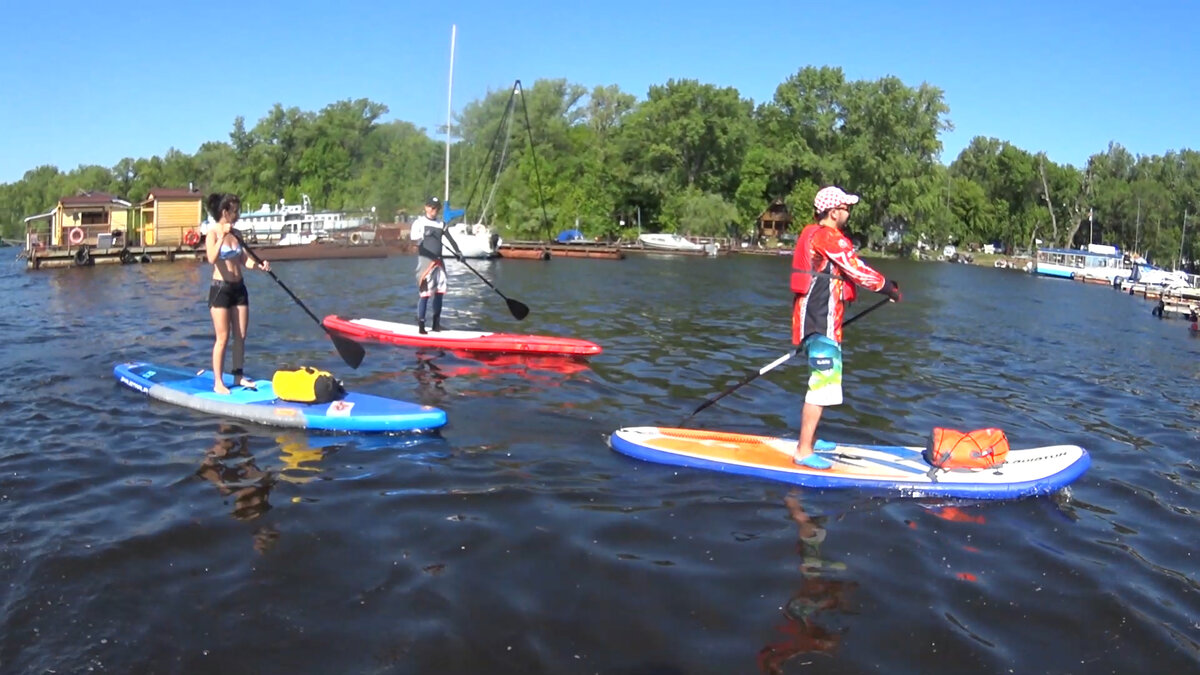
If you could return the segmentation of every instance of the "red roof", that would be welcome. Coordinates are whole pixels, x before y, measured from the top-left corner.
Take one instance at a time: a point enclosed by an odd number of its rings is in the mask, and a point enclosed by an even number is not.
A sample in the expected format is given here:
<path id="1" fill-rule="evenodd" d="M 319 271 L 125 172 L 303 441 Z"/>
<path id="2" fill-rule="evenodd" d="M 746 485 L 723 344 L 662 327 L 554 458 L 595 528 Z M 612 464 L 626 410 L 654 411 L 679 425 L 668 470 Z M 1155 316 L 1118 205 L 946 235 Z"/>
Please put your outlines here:
<path id="1" fill-rule="evenodd" d="M 84 192 L 84 193 L 61 198 L 60 201 L 64 206 L 69 207 L 110 205 L 115 202 L 124 202 L 124 200 L 116 196 L 110 194 L 99 192 Z"/>
<path id="2" fill-rule="evenodd" d="M 153 188 L 148 192 L 147 201 L 154 199 L 179 198 L 202 198 L 202 194 L 197 190 L 191 190 L 187 188 Z"/>

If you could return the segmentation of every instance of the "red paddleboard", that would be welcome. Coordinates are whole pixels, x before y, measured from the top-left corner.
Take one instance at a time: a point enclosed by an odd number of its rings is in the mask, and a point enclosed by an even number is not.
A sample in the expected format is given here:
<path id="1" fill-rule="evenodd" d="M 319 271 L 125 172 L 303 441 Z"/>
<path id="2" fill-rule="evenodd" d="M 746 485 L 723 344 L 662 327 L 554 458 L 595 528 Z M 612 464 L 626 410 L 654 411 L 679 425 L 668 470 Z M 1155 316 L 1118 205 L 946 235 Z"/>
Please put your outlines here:
<path id="1" fill-rule="evenodd" d="M 602 348 L 596 344 L 582 339 L 547 336 L 451 330 L 433 331 L 421 335 L 416 325 L 362 318 L 347 319 L 334 315 L 324 317 L 322 324 L 330 330 L 347 337 L 412 346 L 438 347 L 473 352 L 515 353 L 575 356 L 589 356 L 601 353 Z"/>

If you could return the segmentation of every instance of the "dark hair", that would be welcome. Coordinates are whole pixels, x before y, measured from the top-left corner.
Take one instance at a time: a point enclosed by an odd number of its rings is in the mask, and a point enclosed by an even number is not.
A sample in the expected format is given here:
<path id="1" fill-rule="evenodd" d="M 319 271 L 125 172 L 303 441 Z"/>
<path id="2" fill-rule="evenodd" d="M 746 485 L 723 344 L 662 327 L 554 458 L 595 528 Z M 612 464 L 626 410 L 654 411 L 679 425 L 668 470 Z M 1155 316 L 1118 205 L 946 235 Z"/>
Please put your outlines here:
<path id="1" fill-rule="evenodd" d="M 240 200 L 238 196 L 232 193 L 211 193 L 206 201 L 207 208 L 211 217 L 215 220 L 219 220 L 225 211 L 240 207 Z"/>

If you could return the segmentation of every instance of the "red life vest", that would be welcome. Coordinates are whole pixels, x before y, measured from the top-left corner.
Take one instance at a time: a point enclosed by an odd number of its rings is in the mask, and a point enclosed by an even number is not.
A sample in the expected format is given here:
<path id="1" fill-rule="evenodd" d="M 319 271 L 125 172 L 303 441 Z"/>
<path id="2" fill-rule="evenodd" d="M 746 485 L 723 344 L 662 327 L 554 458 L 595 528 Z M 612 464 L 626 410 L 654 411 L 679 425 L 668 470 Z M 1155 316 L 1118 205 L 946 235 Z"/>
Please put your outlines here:
<path id="1" fill-rule="evenodd" d="M 816 271 L 812 267 L 812 258 L 813 254 L 811 243 L 813 238 L 821 226 L 817 224 L 810 224 L 805 227 L 797 238 L 797 242 L 793 256 L 790 286 L 792 291 L 797 294 L 804 295 L 808 294 L 812 287 L 815 277 L 810 273 Z"/>

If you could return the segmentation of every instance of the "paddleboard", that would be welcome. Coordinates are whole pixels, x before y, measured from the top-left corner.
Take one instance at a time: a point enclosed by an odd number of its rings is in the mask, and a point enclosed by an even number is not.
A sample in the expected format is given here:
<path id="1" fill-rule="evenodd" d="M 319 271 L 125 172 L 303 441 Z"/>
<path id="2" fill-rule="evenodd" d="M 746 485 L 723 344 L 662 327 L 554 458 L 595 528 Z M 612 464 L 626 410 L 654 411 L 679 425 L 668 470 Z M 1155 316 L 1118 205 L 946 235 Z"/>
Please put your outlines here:
<path id="1" fill-rule="evenodd" d="M 446 424 L 446 414 L 442 409 L 366 394 L 350 392 L 342 399 L 328 403 L 308 404 L 283 401 L 275 396 L 270 380 L 256 380 L 257 390 L 234 385 L 232 375 L 224 374 L 222 382 L 231 389 L 230 394 L 219 394 L 213 391 L 213 373 L 209 371 L 196 371 L 141 362 L 131 362 L 114 365 L 114 375 L 120 383 L 156 399 L 200 411 L 272 426 L 334 431 L 377 432 L 409 432 L 433 430 Z"/>
<path id="2" fill-rule="evenodd" d="M 421 335 L 416 325 L 399 323 L 365 318 L 347 319 L 335 315 L 325 316 L 322 323 L 326 328 L 349 337 L 403 345 L 416 346 L 439 347 L 478 352 L 497 352 L 589 356 L 601 353 L 601 347 L 594 343 L 576 338 L 453 330 L 433 331 Z"/>
<path id="3" fill-rule="evenodd" d="M 792 439 L 704 430 L 651 427 L 633 427 L 616 430 L 609 439 L 610 446 L 618 452 L 647 461 L 761 477 L 816 488 L 863 488 L 895 492 L 911 497 L 959 497 L 981 499 L 1005 499 L 1052 493 L 1078 479 L 1090 466 L 1090 456 L 1082 447 L 1061 445 L 1009 451 L 1006 462 L 997 468 L 978 470 L 934 470 L 922 457 L 922 448 L 866 445 L 838 445 L 836 449 L 817 453 L 834 463 L 830 470 L 816 470 L 796 465 L 791 459 L 797 440 Z"/>

